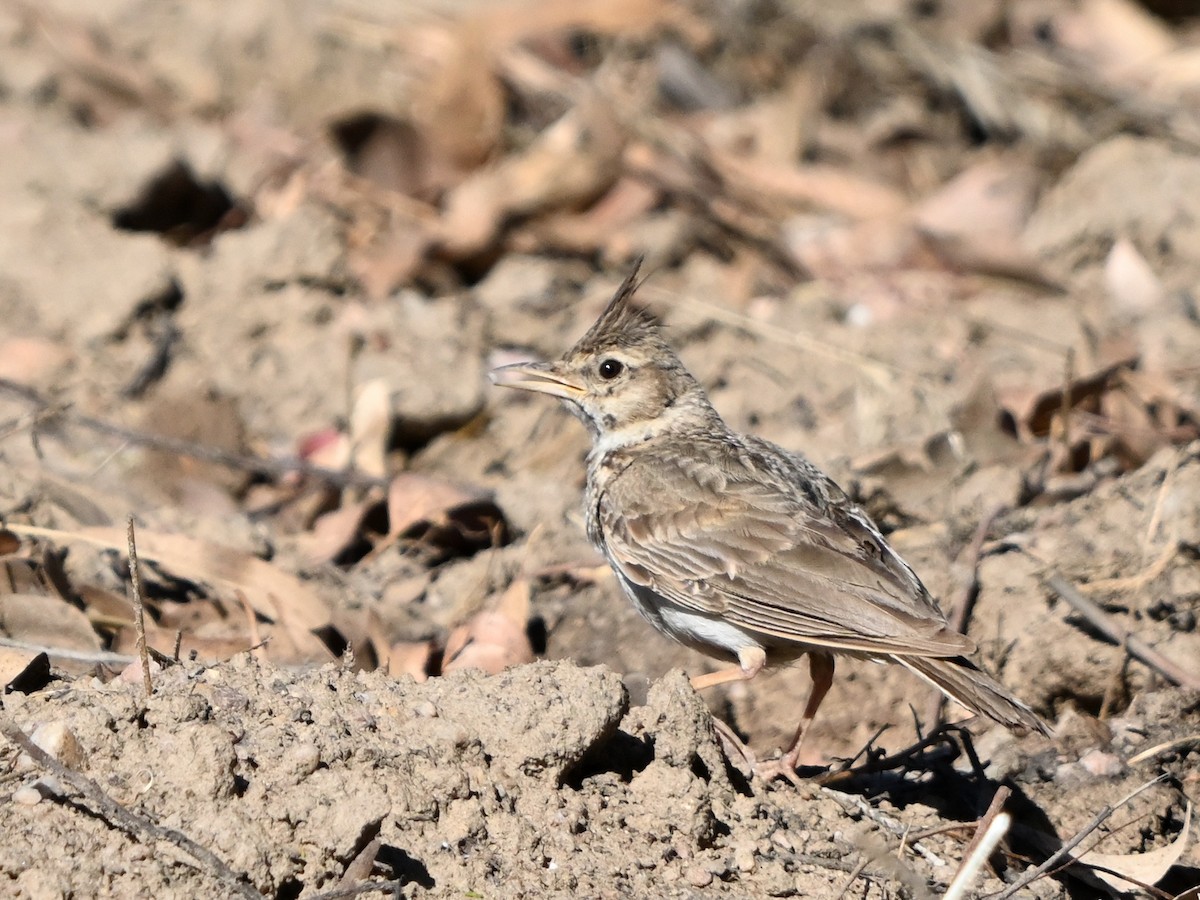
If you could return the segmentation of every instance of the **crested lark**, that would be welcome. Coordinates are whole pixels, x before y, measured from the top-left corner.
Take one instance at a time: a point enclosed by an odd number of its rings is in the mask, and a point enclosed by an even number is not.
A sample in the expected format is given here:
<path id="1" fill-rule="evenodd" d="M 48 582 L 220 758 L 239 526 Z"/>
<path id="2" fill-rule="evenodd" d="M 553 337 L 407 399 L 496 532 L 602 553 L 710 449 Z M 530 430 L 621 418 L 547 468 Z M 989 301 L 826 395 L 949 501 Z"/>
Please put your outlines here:
<path id="1" fill-rule="evenodd" d="M 491 373 L 495 384 L 557 396 L 584 422 L 594 442 L 588 460 L 585 508 L 589 538 L 608 560 L 625 592 L 639 612 L 664 634 L 705 654 L 737 663 L 731 668 L 691 679 L 696 688 L 752 678 L 766 666 L 808 656 L 813 685 L 792 744 L 778 761 L 756 767 L 757 774 L 794 779 L 802 739 L 832 682 L 835 653 L 902 665 L 965 706 L 1013 729 L 1049 730 L 1033 712 L 969 658 L 976 648 L 969 637 L 952 630 L 914 571 L 894 552 L 870 518 L 831 480 L 806 459 L 759 438 L 731 431 L 717 414 L 702 389 L 660 335 L 652 319 L 632 305 L 636 265 L 599 319 L 577 344 L 557 363 L 507 365 Z"/>

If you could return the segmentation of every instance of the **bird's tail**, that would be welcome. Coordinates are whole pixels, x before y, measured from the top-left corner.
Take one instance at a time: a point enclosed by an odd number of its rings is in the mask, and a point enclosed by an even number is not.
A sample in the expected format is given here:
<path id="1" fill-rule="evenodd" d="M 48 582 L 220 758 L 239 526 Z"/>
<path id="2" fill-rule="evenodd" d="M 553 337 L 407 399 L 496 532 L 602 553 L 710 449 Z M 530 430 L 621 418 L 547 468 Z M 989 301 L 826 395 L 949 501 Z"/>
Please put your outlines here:
<path id="1" fill-rule="evenodd" d="M 1032 730 L 1045 735 L 1050 735 L 1050 727 L 1027 706 L 969 659 L 962 656 L 950 658 L 903 656 L 895 655 L 892 659 L 936 687 L 952 699 L 975 712 L 1017 731 Z"/>

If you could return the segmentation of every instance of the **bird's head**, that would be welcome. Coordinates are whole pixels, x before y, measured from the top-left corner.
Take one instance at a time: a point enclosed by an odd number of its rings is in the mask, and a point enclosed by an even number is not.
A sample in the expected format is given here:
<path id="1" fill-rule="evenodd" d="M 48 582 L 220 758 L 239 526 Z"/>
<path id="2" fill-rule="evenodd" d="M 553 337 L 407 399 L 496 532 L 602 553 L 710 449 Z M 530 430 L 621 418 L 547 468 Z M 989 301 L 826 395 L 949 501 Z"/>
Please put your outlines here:
<path id="1" fill-rule="evenodd" d="M 490 375 L 496 385 L 549 394 L 563 400 L 585 423 L 595 439 L 606 438 L 622 443 L 646 439 L 688 417 L 715 415 L 698 384 L 663 338 L 653 317 L 631 303 L 637 288 L 638 260 L 596 323 L 559 361 L 510 365 L 495 369 Z"/>

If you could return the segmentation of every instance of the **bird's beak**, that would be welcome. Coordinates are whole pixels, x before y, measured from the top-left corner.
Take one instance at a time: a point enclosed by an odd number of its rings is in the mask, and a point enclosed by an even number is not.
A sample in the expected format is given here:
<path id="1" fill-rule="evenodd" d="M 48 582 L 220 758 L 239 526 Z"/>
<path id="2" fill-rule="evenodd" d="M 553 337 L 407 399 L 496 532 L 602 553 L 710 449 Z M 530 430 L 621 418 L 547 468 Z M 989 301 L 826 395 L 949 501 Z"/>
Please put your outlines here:
<path id="1" fill-rule="evenodd" d="M 495 385 L 548 394 L 567 400 L 577 400 L 585 394 L 587 388 L 561 370 L 561 363 L 551 363 L 524 363 L 500 367 L 489 372 L 491 380 Z"/>

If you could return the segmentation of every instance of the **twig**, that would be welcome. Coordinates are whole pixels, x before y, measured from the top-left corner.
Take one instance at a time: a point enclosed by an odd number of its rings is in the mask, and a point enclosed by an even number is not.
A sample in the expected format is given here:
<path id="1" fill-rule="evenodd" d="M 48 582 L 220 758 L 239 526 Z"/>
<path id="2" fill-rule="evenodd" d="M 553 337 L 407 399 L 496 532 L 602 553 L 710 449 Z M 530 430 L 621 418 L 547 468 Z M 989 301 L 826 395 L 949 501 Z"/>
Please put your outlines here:
<path id="1" fill-rule="evenodd" d="M 352 487 L 386 487 L 389 480 L 351 471 L 336 470 L 313 465 L 298 457 L 271 459 L 235 453 L 201 443 L 139 431 L 79 413 L 51 403 L 29 388 L 5 378 L 0 378 L 0 391 L 16 396 L 46 413 L 45 418 L 55 418 L 65 423 L 122 440 L 134 445 L 216 464 L 231 469 L 275 478 L 295 474 L 318 480 L 339 488 Z"/>
<path id="2" fill-rule="evenodd" d="M 1198 733 L 1158 744 L 1140 752 L 1129 758 L 1125 763 L 1131 766 L 1146 760 L 1161 753 L 1166 752 L 1185 745 L 1195 743 L 1200 744 L 1200 733 Z"/>
<path id="3" fill-rule="evenodd" d="M 17 640 L 0 636 L 0 646 L 33 653 L 44 653 L 53 659 L 68 661 L 119 666 L 125 666 L 135 661 L 136 657 L 100 650 L 80 650 L 69 648 L 59 648 Z"/>
<path id="4" fill-rule="evenodd" d="M 1043 576 L 1043 582 L 1061 598 L 1076 610 L 1094 627 L 1115 643 L 1125 648 L 1130 654 L 1162 675 L 1174 684 L 1192 690 L 1200 690 L 1200 676 L 1188 671 L 1160 653 L 1143 640 L 1116 623 L 1096 604 L 1084 596 L 1059 575 Z"/>
<path id="5" fill-rule="evenodd" d="M 853 814 L 848 807 L 853 807 L 862 815 L 897 837 L 902 837 L 906 832 L 905 825 L 872 805 L 862 797 L 842 794 L 836 791 L 827 791 L 849 813 Z M 947 863 L 920 842 L 914 841 L 908 845 L 930 864 L 938 868 L 946 867 Z M 843 796 L 848 803 L 842 802 Z"/>
<path id="6" fill-rule="evenodd" d="M 891 770 L 911 763 L 918 754 L 932 747 L 948 744 L 957 756 L 957 747 L 950 738 L 945 728 L 940 728 L 925 736 L 915 744 L 892 755 L 870 760 L 862 766 L 856 769 L 850 768 L 839 770 L 817 778 L 817 782 L 825 788 L 840 782 L 850 781 L 858 777 Z"/>
<path id="7" fill-rule="evenodd" d="M 1062 389 L 1060 414 L 1061 420 L 1061 440 L 1064 460 L 1069 460 L 1071 452 L 1071 436 L 1072 388 L 1075 381 L 1075 347 L 1068 347 L 1065 355 L 1064 366 L 1064 377 Z"/>
<path id="8" fill-rule="evenodd" d="M 1080 593 L 1091 594 L 1112 591 L 1136 590 L 1141 588 L 1164 572 L 1179 551 L 1179 544 L 1175 541 L 1171 541 L 1165 546 L 1157 559 L 1145 569 L 1132 576 L 1091 581 L 1078 587 Z"/>
<path id="9" fill-rule="evenodd" d="M 135 610 L 136 640 L 136 647 L 141 660 L 144 690 L 147 698 L 153 694 L 153 688 L 145 627 L 144 598 L 140 574 L 140 567 L 137 554 L 134 518 L 130 515 L 127 521 L 127 539 L 132 598 Z"/>
<path id="10" fill-rule="evenodd" d="M 984 840 L 988 829 L 996 818 L 1002 813 L 1003 807 L 1011 794 L 1011 788 L 1001 785 L 994 794 L 987 809 L 976 825 L 976 830 L 964 853 L 963 868 Z"/>
<path id="11" fill-rule="evenodd" d="M 1113 806 L 1107 805 L 1086 825 L 1037 868 L 1029 871 L 1001 893 L 993 896 L 990 900 L 1007 900 L 1035 880 L 1054 869 L 1062 862 L 1067 861 L 1068 866 L 1076 861 L 1070 858 L 1070 852 L 1120 808 L 1151 787 L 1161 782 L 1165 776 L 1159 776 L 1136 789 Z"/>
<path id="12" fill-rule="evenodd" d="M 977 833 L 959 870 L 944 895 L 943 900 L 958 900 L 965 895 L 965 891 L 970 887 L 983 864 L 996 848 L 1007 832 L 1011 822 L 1011 816 L 1006 813 L 1000 813 L 988 823 L 986 828 Z"/>
<path id="13" fill-rule="evenodd" d="M 139 842 L 165 841 L 175 845 L 207 869 L 217 878 L 246 900 L 261 900 L 261 894 L 213 853 L 181 832 L 164 827 L 141 815 L 131 812 L 111 798 L 91 779 L 69 768 L 39 747 L 12 720 L 4 719 L 0 722 L 0 732 L 38 764 L 84 797 L 112 825 L 122 830 Z"/>
<path id="14" fill-rule="evenodd" d="M 306 900 L 352 900 L 364 894 L 377 891 L 397 897 L 401 896 L 404 883 L 402 879 L 396 879 L 391 881 L 368 883 L 362 883 L 355 885 L 336 888 L 310 896 Z"/>
<path id="15" fill-rule="evenodd" d="M 834 900 L 841 900 L 846 894 L 850 888 L 867 866 L 871 860 L 864 855 L 857 864 L 842 888 L 836 896 Z"/>
<path id="16" fill-rule="evenodd" d="M 915 380 L 915 375 L 909 371 L 865 354 L 755 319 L 735 311 L 691 297 L 680 300 L 672 295 L 670 300 L 677 301 L 680 308 L 704 315 L 716 321 L 742 329 L 756 336 L 793 346 L 814 354 L 856 367 L 880 387 L 889 388 L 895 384 L 896 379 Z M 647 291 L 653 295 L 659 290 L 648 285 Z"/>

